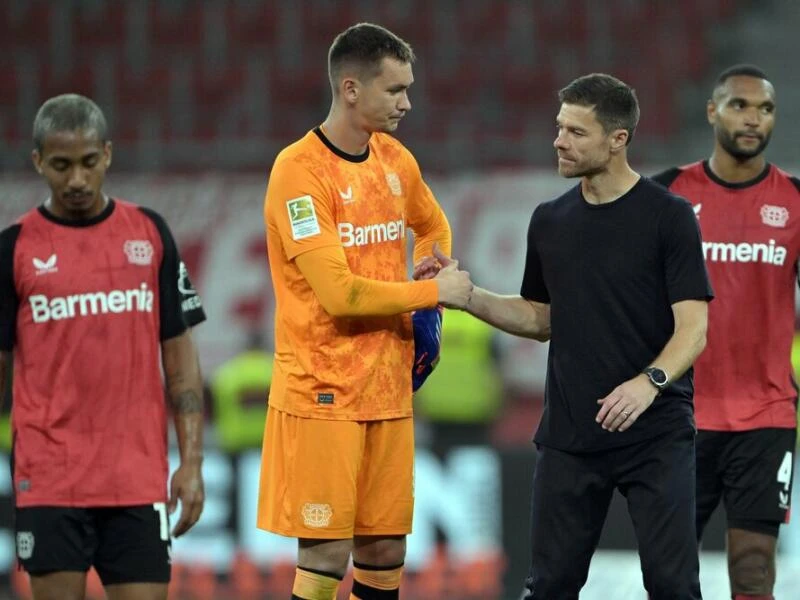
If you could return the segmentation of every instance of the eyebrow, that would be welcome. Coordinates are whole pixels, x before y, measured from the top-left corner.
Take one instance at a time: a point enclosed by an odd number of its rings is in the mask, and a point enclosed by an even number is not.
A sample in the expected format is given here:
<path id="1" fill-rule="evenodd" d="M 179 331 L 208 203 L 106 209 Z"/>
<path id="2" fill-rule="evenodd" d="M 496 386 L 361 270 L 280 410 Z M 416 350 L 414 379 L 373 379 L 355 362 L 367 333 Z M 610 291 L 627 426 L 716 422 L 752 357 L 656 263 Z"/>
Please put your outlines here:
<path id="1" fill-rule="evenodd" d="M 586 128 L 581 126 L 575 125 L 567 125 L 562 122 L 557 118 L 555 123 L 558 127 L 562 127 L 572 131 L 586 132 L 587 130 Z"/>
<path id="2" fill-rule="evenodd" d="M 745 98 L 737 96 L 732 96 L 728 101 L 728 103 L 738 102 L 742 103 L 746 105 L 753 105 L 753 103 L 748 102 Z M 775 108 L 775 103 L 771 100 L 765 100 L 756 106 L 763 107 L 768 107 Z"/>
<path id="3" fill-rule="evenodd" d="M 48 162 L 54 162 L 58 161 L 69 162 L 73 162 L 71 158 L 66 156 L 60 155 L 53 155 L 48 158 Z M 100 155 L 100 151 L 92 151 L 80 157 L 77 161 L 83 161 Z"/>

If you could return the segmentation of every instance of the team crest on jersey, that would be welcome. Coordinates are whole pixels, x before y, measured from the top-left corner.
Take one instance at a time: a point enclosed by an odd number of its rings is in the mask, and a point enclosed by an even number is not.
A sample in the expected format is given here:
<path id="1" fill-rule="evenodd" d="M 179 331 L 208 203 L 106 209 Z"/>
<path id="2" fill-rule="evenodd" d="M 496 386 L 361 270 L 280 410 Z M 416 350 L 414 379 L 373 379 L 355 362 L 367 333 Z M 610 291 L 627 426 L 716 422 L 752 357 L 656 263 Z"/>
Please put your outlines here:
<path id="1" fill-rule="evenodd" d="M 52 254 L 48 259 L 44 260 L 34 257 L 32 262 L 36 270 L 36 276 L 56 272 L 59 270 L 56 265 L 57 261 L 57 257 L 56 254 Z"/>
<path id="2" fill-rule="evenodd" d="M 144 266 L 151 264 L 154 252 L 152 244 L 147 240 L 129 240 L 124 243 L 123 249 L 130 263 L 132 264 Z"/>
<path id="3" fill-rule="evenodd" d="M 329 504 L 313 503 L 305 503 L 302 508 L 302 513 L 304 524 L 308 527 L 312 527 L 316 528 L 327 527 L 330 523 L 333 511 Z"/>
<path id="4" fill-rule="evenodd" d="M 16 537 L 17 555 L 19 559 L 24 560 L 30 559 L 33 555 L 34 543 L 34 536 L 32 532 L 22 531 L 17 533 Z"/>
<path id="5" fill-rule="evenodd" d="M 386 180 L 389 188 L 392 194 L 396 196 L 402 196 L 402 189 L 401 182 L 399 176 L 395 173 L 386 173 Z"/>
<path id="6" fill-rule="evenodd" d="M 761 220 L 765 225 L 777 228 L 785 228 L 789 218 L 789 210 L 783 207 L 765 204 L 760 209 Z"/>

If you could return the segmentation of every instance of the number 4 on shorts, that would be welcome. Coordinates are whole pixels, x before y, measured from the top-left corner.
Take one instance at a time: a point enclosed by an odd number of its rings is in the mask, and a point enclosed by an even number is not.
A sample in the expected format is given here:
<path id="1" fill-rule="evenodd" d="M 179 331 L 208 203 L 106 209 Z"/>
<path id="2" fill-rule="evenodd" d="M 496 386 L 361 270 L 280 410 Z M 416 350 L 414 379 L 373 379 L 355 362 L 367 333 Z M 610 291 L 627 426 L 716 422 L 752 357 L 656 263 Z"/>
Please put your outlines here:
<path id="1" fill-rule="evenodd" d="M 787 451 L 782 461 L 777 473 L 777 482 L 782 483 L 784 487 L 784 490 L 788 492 L 792 475 L 792 453 Z"/>

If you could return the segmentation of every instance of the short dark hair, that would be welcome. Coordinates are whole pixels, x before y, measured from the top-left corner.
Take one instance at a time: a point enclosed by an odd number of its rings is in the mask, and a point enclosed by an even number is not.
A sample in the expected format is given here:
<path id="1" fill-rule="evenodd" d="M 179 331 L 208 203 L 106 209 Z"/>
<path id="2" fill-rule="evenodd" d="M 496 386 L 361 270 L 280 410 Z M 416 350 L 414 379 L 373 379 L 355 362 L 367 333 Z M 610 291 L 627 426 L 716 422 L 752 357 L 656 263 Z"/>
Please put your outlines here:
<path id="1" fill-rule="evenodd" d="M 102 111 L 95 102 L 88 98 L 77 94 L 63 94 L 49 99 L 40 107 L 34 120 L 33 129 L 33 141 L 37 150 L 41 151 L 46 137 L 53 132 L 82 130 L 89 131 L 94 131 L 102 142 L 106 142 L 108 138 L 108 130 L 106 120 Z"/>
<path id="2" fill-rule="evenodd" d="M 628 138 L 626 144 L 630 144 L 640 117 L 639 103 L 634 89 L 620 80 L 610 75 L 601 73 L 592 73 L 576 79 L 558 92 L 558 98 L 561 103 L 572 104 L 590 107 L 594 109 L 597 119 L 606 133 L 619 129 L 625 129 L 628 133 Z"/>
<path id="3" fill-rule="evenodd" d="M 760 68 L 751 64 L 738 64 L 725 69 L 718 77 L 712 91 L 712 100 L 718 102 L 723 91 L 722 89 L 730 78 L 738 76 L 744 76 L 756 78 L 769 81 L 765 72 Z"/>
<path id="4" fill-rule="evenodd" d="M 760 67 L 750 64 L 738 64 L 725 69 L 718 77 L 715 86 L 715 88 L 725 84 L 730 77 L 739 76 L 748 76 L 761 79 L 768 80 L 766 73 Z"/>
<path id="5" fill-rule="evenodd" d="M 387 57 L 395 59 L 402 63 L 413 63 L 416 57 L 410 45 L 405 41 L 387 29 L 378 25 L 370 23 L 359 23 L 350 27 L 336 36 L 329 50 L 328 57 L 329 76 L 334 89 L 336 79 L 345 65 L 355 65 L 365 78 L 370 78 L 379 74 L 382 60 Z"/>

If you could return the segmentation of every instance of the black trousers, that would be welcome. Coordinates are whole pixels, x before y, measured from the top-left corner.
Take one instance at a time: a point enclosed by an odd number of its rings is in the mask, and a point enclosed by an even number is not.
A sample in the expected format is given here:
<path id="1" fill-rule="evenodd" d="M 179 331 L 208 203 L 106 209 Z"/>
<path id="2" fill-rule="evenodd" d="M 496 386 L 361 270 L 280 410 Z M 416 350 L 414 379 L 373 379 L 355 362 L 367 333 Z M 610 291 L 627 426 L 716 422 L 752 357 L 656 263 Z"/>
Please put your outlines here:
<path id="1" fill-rule="evenodd" d="M 526 583 L 525 600 L 576 600 L 587 578 L 591 558 L 597 546 L 615 487 L 626 499 L 637 537 L 645 587 L 652 600 L 697 600 L 701 599 L 695 517 L 695 434 L 692 429 L 684 428 L 650 440 L 621 448 L 588 454 L 572 454 L 540 446 L 533 481 L 531 528 L 532 559 L 530 575 Z M 608 590 L 610 599 L 615 590 Z"/>

